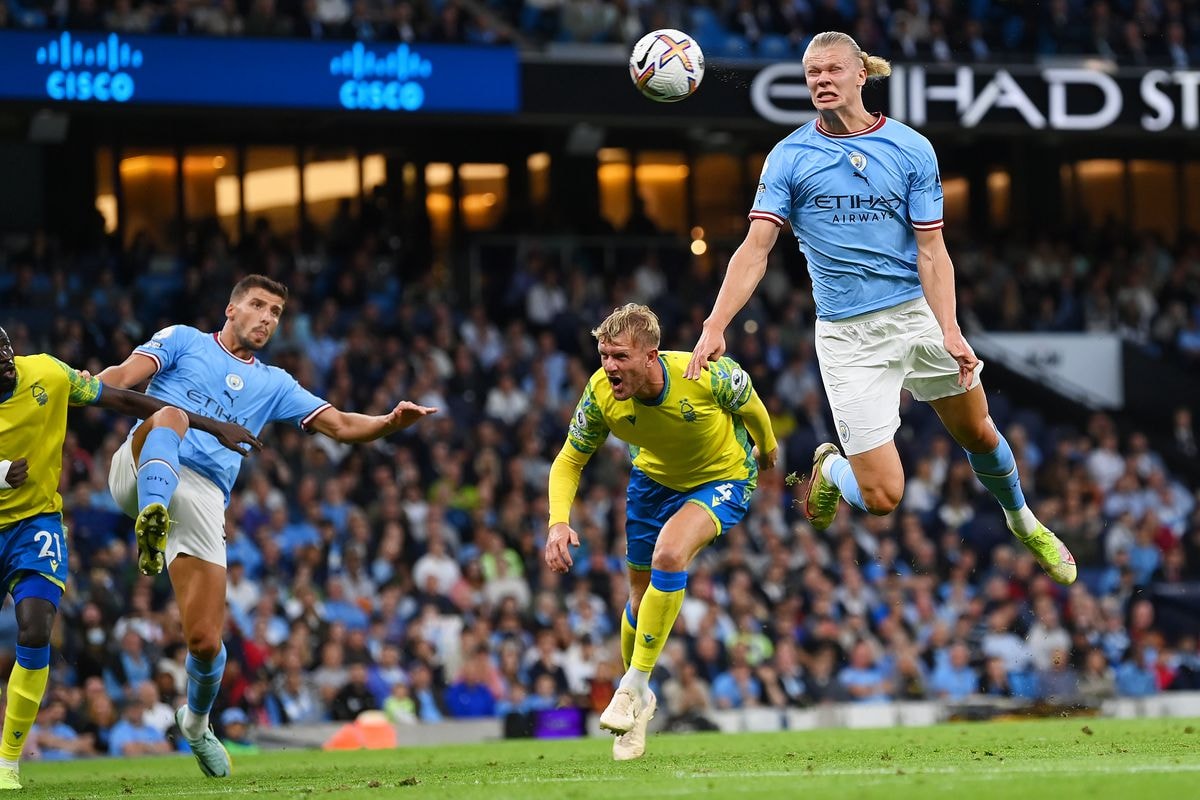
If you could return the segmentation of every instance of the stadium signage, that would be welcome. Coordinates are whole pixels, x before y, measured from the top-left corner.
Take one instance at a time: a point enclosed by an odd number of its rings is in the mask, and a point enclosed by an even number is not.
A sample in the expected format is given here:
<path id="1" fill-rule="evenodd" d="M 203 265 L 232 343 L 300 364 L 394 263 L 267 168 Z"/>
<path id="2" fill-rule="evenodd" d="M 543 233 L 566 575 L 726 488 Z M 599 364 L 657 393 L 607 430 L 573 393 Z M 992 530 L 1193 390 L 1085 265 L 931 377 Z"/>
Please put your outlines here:
<path id="1" fill-rule="evenodd" d="M 1105 71 L 1078 67 L 1015 68 L 1005 69 L 964 66 L 956 68 L 897 66 L 887 85 L 887 115 L 918 127 L 946 122 L 948 115 L 964 129 L 1012 123 L 1036 130 L 1096 131 L 1118 124 L 1137 123 L 1144 131 L 1157 132 L 1173 128 L 1200 130 L 1200 71 L 1153 69 L 1137 73 Z M 761 117 L 776 124 L 799 125 L 815 118 L 800 63 L 775 64 L 758 72 L 750 86 L 751 105 Z"/>
<path id="2" fill-rule="evenodd" d="M 0 100 L 85 104 L 243 107 L 409 113 L 420 112 L 512 113 L 519 109 L 519 62 L 512 48 L 433 45 L 345 44 L 314 42 L 136 36 L 111 33 L 37 32 L 0 32 Z"/>

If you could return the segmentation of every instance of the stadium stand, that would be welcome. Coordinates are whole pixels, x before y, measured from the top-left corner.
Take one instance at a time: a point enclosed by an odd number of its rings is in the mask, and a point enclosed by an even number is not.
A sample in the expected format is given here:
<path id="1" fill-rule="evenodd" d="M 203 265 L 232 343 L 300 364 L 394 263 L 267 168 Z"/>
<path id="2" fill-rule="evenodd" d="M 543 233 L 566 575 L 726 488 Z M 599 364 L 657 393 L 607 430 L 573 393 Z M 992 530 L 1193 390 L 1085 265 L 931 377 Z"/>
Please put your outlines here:
<path id="1" fill-rule="evenodd" d="M 236 246 L 213 225 L 186 233 L 182 256 L 165 255 L 146 242 L 119 252 L 108 240 L 71 252 L 44 234 L 10 238 L 0 252 L 0 314 L 20 353 L 44 349 L 82 368 L 108 365 L 169 321 L 218 328 L 228 288 L 243 273 L 262 270 L 289 284 L 293 298 L 265 360 L 284 366 L 341 408 L 377 412 L 401 396 L 444 409 L 437 419 L 376 446 L 348 448 L 283 427 L 264 432 L 268 448 L 248 462 L 228 510 L 230 660 L 217 710 L 239 708 L 254 727 L 352 718 L 363 709 L 381 709 L 397 724 L 417 725 L 459 717 L 519 715 L 562 704 L 600 711 L 621 669 L 613 624 L 624 603 L 623 516 L 627 456 L 616 441 L 601 449 L 585 474 L 575 514 L 583 542 L 569 576 L 552 574 L 541 561 L 547 471 L 583 382 L 597 364 L 587 332 L 612 304 L 612 284 L 660 310 L 671 347 L 689 347 L 718 277 L 699 279 L 665 253 L 633 260 L 615 277 L 540 255 L 524 261 L 486 305 L 462 305 L 432 265 L 393 249 L 377 214 L 365 213 L 324 230 L 277 236 L 265 222 Z M 976 693 L 1053 704 L 1082 704 L 1200 687 L 1200 644 L 1176 618 L 1156 613 L 1155 587 L 1200 579 L 1200 524 L 1194 475 L 1179 471 L 1197 452 L 1192 420 L 1181 410 L 1173 450 L 1155 450 L 1143 432 L 1101 412 L 1072 423 L 1021 403 L 1020 393 L 992 395 L 993 415 L 1007 430 L 1038 513 L 1070 543 L 1081 565 L 1081 580 L 1068 590 L 1051 583 L 1010 539 L 993 504 L 925 406 L 906 401 L 898 443 L 910 475 L 902 510 L 886 519 L 841 513 L 832 531 L 818 536 L 796 510 L 781 471 L 763 477 L 749 517 L 697 563 L 678 627 L 654 676 L 671 730 L 705 729 L 711 709 L 803 706 L 857 700 L 960 698 Z M 116 510 L 106 485 L 107 464 L 128 424 L 88 409 L 73 418 L 62 487 L 73 535 L 73 584 L 64 599 L 49 693 L 37 731 L 41 758 L 71 758 L 120 750 L 132 727 L 165 732 L 185 679 L 177 613 L 165 583 L 137 575 L 129 522 Z M 1031 245 L 951 246 L 962 273 L 963 320 L 994 327 L 1113 331 L 1184 359 L 1197 357 L 1199 249 L 1109 231 L 1110 240 L 1063 237 Z M 806 286 L 782 278 L 761 294 L 729 348 L 751 373 L 771 412 L 788 470 L 803 470 L 814 445 L 831 434 L 811 345 L 811 300 Z M 0 629 L 12 640 L 13 609 L 6 599 Z"/>

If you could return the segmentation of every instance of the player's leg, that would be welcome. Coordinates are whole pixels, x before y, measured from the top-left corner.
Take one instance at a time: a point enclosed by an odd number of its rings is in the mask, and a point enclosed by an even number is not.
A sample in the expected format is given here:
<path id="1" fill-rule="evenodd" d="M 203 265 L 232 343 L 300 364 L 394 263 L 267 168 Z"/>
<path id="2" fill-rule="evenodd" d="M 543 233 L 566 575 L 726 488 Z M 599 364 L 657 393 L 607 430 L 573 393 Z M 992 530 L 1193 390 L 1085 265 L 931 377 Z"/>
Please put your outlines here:
<path id="1" fill-rule="evenodd" d="M 19 762 L 28 734 L 34 723 L 48 683 L 51 633 L 58 603 L 62 595 L 62 589 L 40 574 L 26 573 L 12 589 L 17 625 L 16 662 L 9 677 L 2 738 L 0 742 L 0 789 L 19 789 Z"/>
<path id="2" fill-rule="evenodd" d="M 176 721 L 204 773 L 210 777 L 227 777 L 231 771 L 228 754 L 209 727 L 209 715 L 219 691 L 226 661 L 226 652 L 221 637 L 225 619 L 226 570 L 223 566 L 184 553 L 172 559 L 168 569 L 180 612 L 188 654 L 186 661 L 187 681 L 187 703 L 176 712 Z"/>
<path id="3" fill-rule="evenodd" d="M 628 572 L 630 588 L 630 598 L 621 614 L 621 651 L 624 670 L 628 670 L 633 656 L 636 635 L 637 617 L 639 608 L 646 591 L 650 584 L 651 574 L 650 569 L 628 566 Z"/>
<path id="4" fill-rule="evenodd" d="M 137 485 L 138 513 L 134 524 L 139 552 L 139 567 L 143 574 L 156 575 L 162 571 L 170 522 L 168 510 L 179 481 L 180 470 L 179 451 L 182 440 L 188 429 L 188 421 L 185 413 L 175 407 L 165 407 L 147 418 L 134 433 L 131 443 L 132 453 L 137 465 Z"/>
<path id="5" fill-rule="evenodd" d="M 813 465 L 800 497 L 802 510 L 815 529 L 824 530 L 832 524 L 841 498 L 860 510 L 880 515 L 892 512 L 902 497 L 904 485 L 903 470 L 892 439 L 899 426 L 899 397 L 904 377 L 899 340 L 886 334 L 887 313 L 867 315 L 852 323 L 817 322 L 816 347 L 822 378 L 845 457 L 834 443 L 822 443 L 814 453 Z"/>
<path id="6" fill-rule="evenodd" d="M 1074 582 L 1077 572 L 1073 556 L 1056 535 L 1039 522 L 1027 505 L 1020 483 L 1020 475 L 1011 448 L 990 417 L 985 393 L 977 380 L 969 391 L 929 400 L 949 433 L 966 452 L 968 460 L 980 481 L 996 499 L 1003 509 L 1009 529 L 1027 547 L 1050 577 L 1060 584 L 1068 585 Z"/>

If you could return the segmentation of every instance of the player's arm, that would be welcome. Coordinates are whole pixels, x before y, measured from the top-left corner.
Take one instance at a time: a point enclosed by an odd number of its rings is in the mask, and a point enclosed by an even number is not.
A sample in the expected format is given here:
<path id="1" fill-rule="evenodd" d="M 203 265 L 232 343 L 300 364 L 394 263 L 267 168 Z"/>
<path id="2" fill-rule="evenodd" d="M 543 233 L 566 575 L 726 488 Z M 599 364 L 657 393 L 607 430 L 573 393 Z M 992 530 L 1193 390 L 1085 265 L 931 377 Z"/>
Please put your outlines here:
<path id="1" fill-rule="evenodd" d="M 579 545 L 578 533 L 570 527 L 570 514 L 581 478 L 583 468 L 610 431 L 589 384 L 576 407 L 565 443 L 553 462 L 548 479 L 549 525 L 544 557 L 547 564 L 553 571 L 565 573 L 573 566 L 570 547 Z"/>
<path id="2" fill-rule="evenodd" d="M 968 388 L 973 380 L 973 374 L 979 362 L 972 349 L 963 336 L 957 320 L 954 269 L 940 228 L 925 230 L 914 227 L 917 244 L 918 273 L 924 295 L 941 328 L 946 349 L 960 366 L 959 384 Z"/>
<path id="3" fill-rule="evenodd" d="M 145 419 L 169 404 L 157 398 L 135 391 L 107 384 L 98 376 L 91 376 L 77 371 L 66 364 L 55 359 L 69 383 L 69 403 L 76 406 L 95 405 L 125 415 Z M 213 435 L 223 446 L 245 456 L 249 452 L 245 446 L 256 449 L 262 449 L 262 443 L 242 426 L 212 419 L 180 408 L 187 415 L 190 426 L 195 429 Z M 153 374 L 153 363 L 148 357 L 141 360 L 151 363 Z"/>
<path id="4" fill-rule="evenodd" d="M 352 412 L 345 412 L 330 406 L 322 410 L 308 424 L 309 429 L 323 434 L 343 443 L 366 443 L 391 435 L 412 425 L 424 417 L 437 413 L 438 408 L 422 406 L 408 401 L 401 401 L 387 415 L 369 415 Z"/>
<path id="5" fill-rule="evenodd" d="M 711 371 L 710 383 L 714 398 L 719 406 L 741 417 L 756 446 L 756 458 L 761 468 L 770 470 L 775 465 L 778 445 L 767 409 L 754 388 L 749 375 L 731 358 L 725 357 L 717 360 L 717 367 Z"/>
<path id="6" fill-rule="evenodd" d="M 107 367 L 95 376 L 107 387 L 115 387 L 119 389 L 128 389 L 142 384 L 154 375 L 158 368 L 158 363 L 151 357 L 135 350 L 121 364 Z"/>
<path id="7" fill-rule="evenodd" d="M 706 363 L 720 358 L 725 352 L 724 330 L 749 300 L 765 273 L 769 254 L 777 239 L 781 223 L 765 218 L 753 218 L 746 237 L 731 258 L 716 301 L 710 314 L 703 324 L 703 329 L 685 373 L 688 379 L 698 379 Z"/>

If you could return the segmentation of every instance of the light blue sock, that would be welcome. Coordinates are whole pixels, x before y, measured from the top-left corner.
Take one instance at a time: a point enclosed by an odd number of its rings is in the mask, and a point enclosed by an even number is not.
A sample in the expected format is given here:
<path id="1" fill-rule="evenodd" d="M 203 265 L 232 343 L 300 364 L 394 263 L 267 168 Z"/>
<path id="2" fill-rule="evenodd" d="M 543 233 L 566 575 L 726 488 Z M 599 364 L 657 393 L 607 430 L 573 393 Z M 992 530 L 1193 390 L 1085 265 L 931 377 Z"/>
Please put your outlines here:
<path id="1" fill-rule="evenodd" d="M 968 460 L 980 481 L 1006 510 L 1014 511 L 1020 509 L 1026 505 L 1014 456 L 1009 445 L 1003 436 L 999 434 L 999 443 L 995 449 L 987 453 L 967 453 Z"/>
<path id="2" fill-rule="evenodd" d="M 838 488 L 845 500 L 854 507 L 863 511 L 867 511 L 861 489 L 855 477 L 849 461 L 842 455 L 833 455 L 828 458 L 826 462 L 829 466 L 828 477 Z"/>
<path id="3" fill-rule="evenodd" d="M 141 450 L 137 475 L 139 511 L 155 501 L 168 507 L 179 480 L 179 453 L 181 437 L 171 428 L 160 427 L 152 430 L 147 434 Z"/>
<path id="4" fill-rule="evenodd" d="M 189 653 L 186 659 L 188 709 L 195 715 L 199 717 L 207 716 L 213 705 L 219 691 L 227 658 L 225 646 L 223 644 L 219 654 L 210 662 L 202 661 Z"/>

